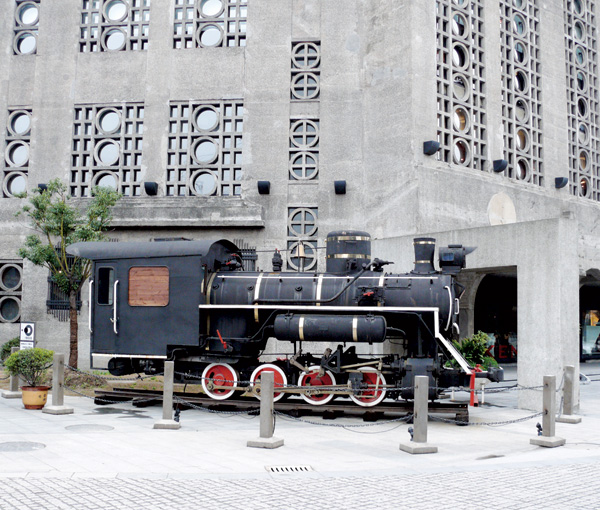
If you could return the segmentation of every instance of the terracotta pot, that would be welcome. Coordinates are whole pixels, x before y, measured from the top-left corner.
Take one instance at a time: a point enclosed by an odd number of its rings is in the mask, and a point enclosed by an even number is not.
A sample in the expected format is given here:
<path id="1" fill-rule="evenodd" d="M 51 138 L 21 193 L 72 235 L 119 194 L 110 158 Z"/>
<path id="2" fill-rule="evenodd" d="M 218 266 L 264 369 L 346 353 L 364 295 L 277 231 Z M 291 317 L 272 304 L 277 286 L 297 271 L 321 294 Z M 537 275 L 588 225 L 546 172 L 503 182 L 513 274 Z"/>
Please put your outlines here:
<path id="1" fill-rule="evenodd" d="M 51 387 L 45 386 L 38 386 L 34 387 L 24 386 L 22 388 L 22 399 L 25 409 L 42 409 L 45 405 L 47 401 L 48 392 Z"/>

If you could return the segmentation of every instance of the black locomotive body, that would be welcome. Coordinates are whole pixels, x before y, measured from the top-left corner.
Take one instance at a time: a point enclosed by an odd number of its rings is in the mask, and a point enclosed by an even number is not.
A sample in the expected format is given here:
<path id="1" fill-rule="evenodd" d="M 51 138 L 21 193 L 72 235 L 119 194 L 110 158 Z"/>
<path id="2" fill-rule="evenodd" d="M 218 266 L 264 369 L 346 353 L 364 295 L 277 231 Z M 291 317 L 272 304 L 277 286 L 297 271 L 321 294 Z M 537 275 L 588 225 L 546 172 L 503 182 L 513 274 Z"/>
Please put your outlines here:
<path id="1" fill-rule="evenodd" d="M 473 370 L 451 344 L 452 332 L 458 329 L 459 298 L 463 290 L 454 277 L 463 266 L 468 250 L 457 244 L 440 249 L 440 272 L 434 269 L 435 240 L 428 238 L 415 239 L 415 269 L 407 274 L 385 274 L 383 268 L 388 262 L 370 258 L 370 237 L 366 232 L 340 231 L 327 235 L 327 269 L 325 273 L 281 272 L 281 257 L 275 253 L 272 272 L 244 272 L 239 249 L 230 241 L 183 241 L 136 243 L 78 243 L 68 248 L 69 253 L 93 260 L 94 266 L 90 287 L 90 320 L 92 364 L 97 366 L 99 357 L 107 359 L 110 372 L 118 376 L 136 372 L 159 373 L 165 360 L 175 360 L 175 370 L 181 379 L 200 378 L 206 394 L 219 401 L 258 385 L 260 375 L 265 369 L 275 373 L 276 399 L 283 398 L 291 385 L 308 402 L 320 406 L 338 395 L 347 395 L 360 406 L 374 406 L 386 398 L 412 398 L 413 379 L 417 374 L 430 377 L 430 398 L 435 398 L 443 388 L 467 384 Z M 269 363 L 259 361 L 270 337 L 291 343 L 289 353 Z M 496 380 L 503 378 L 501 370 L 477 374 Z M 318 346 L 316 354 L 302 351 L 305 345 Z M 380 354 L 365 354 L 370 346 Z"/>

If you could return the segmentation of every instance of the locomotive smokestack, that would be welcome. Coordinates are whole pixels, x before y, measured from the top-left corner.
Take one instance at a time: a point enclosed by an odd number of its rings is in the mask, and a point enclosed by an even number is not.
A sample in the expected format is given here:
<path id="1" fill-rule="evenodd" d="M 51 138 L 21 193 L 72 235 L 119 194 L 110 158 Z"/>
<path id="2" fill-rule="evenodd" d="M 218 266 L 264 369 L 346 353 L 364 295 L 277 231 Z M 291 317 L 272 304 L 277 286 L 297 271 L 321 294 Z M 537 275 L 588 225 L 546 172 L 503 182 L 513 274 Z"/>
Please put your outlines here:
<path id="1" fill-rule="evenodd" d="M 433 263 L 435 248 L 435 238 L 415 238 L 413 242 L 415 254 L 415 267 L 412 273 L 417 274 L 431 274 L 436 272 Z"/>

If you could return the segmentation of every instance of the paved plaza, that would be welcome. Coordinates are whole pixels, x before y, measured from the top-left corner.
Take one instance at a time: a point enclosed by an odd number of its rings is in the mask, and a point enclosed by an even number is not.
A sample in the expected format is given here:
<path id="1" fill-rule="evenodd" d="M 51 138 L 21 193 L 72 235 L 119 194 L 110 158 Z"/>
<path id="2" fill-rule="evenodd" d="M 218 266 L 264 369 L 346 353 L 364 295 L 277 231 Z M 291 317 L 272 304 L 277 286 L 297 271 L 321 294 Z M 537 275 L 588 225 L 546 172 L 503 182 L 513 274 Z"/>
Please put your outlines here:
<path id="1" fill-rule="evenodd" d="M 399 450 L 399 443 L 409 441 L 408 424 L 399 421 L 368 423 L 352 417 L 327 420 L 315 415 L 298 420 L 278 415 L 274 435 L 285 440 L 284 446 L 274 450 L 247 448 L 245 442 L 258 436 L 259 418 L 241 414 L 215 414 L 192 409 L 181 412 L 180 430 L 156 430 L 151 427 L 163 415 L 160 407 L 136 408 L 126 403 L 99 407 L 85 397 L 66 397 L 66 403 L 76 411 L 72 415 L 56 416 L 23 409 L 20 400 L 0 398 L 0 510 L 77 509 L 311 509 L 396 508 L 425 509 L 474 506 L 489 509 L 600 509 L 597 487 L 600 476 L 600 381 L 600 365 L 588 363 L 581 365 L 582 372 L 591 375 L 592 382 L 581 386 L 581 424 L 556 423 L 556 435 L 566 439 L 566 446 L 548 449 L 531 445 L 529 440 L 536 436 L 536 423 L 542 420 L 534 412 L 516 409 L 517 391 L 486 393 L 485 404 L 470 410 L 472 426 L 462 427 L 439 421 L 430 422 L 428 441 L 440 450 L 430 455 L 410 455 Z M 499 427 L 481 424 L 503 422 Z M 509 380 L 500 386 L 515 384 Z"/>

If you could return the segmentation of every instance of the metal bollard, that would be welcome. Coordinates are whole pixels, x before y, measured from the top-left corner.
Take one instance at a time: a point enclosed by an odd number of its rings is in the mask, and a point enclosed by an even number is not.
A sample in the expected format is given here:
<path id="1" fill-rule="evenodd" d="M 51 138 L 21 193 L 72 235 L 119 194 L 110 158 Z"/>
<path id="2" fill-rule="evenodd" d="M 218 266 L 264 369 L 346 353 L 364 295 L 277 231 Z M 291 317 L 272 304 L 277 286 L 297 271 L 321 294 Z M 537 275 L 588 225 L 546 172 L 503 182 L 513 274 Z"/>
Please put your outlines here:
<path id="1" fill-rule="evenodd" d="M 63 354 L 54 353 L 53 360 L 52 398 L 52 405 L 43 407 L 42 412 L 44 413 L 56 415 L 71 414 L 75 411 L 73 409 L 64 405 L 64 369 L 65 365 L 64 361 L 65 357 Z"/>
<path id="2" fill-rule="evenodd" d="M 19 376 L 10 376 L 9 382 L 10 386 L 8 387 L 10 388 L 7 392 L 6 390 L 2 392 L 2 397 L 7 399 L 16 398 L 21 398 L 21 391 L 19 391 Z M 20 351 L 19 347 L 11 347 L 11 354 Z"/>
<path id="3" fill-rule="evenodd" d="M 534 438 L 530 439 L 530 444 L 548 447 L 555 447 L 565 445 L 565 439 L 555 436 L 555 428 L 556 400 L 555 396 L 556 392 L 556 376 L 544 376 L 543 381 L 543 409 L 542 436 L 537 436 Z"/>
<path id="4" fill-rule="evenodd" d="M 273 417 L 274 377 L 274 373 L 266 370 L 260 374 L 261 387 L 260 390 L 260 429 L 259 438 L 247 441 L 247 446 L 252 447 L 273 449 L 284 445 L 284 440 L 273 437 L 274 429 Z"/>
<path id="5" fill-rule="evenodd" d="M 180 423 L 173 419 L 173 402 L 174 380 L 174 361 L 166 361 L 164 364 L 163 400 L 163 412 L 162 419 L 156 422 L 153 427 L 155 429 L 170 429 L 175 430 L 181 427 Z"/>
<path id="6" fill-rule="evenodd" d="M 400 450 L 413 454 L 437 453 L 438 448 L 427 443 L 428 402 L 428 392 L 429 378 L 426 376 L 415 376 L 414 402 L 413 427 L 413 434 L 412 441 L 408 443 L 400 443 Z"/>
<path id="7" fill-rule="evenodd" d="M 576 383 L 575 374 L 575 367 L 572 365 L 566 365 L 564 371 L 563 402 L 563 412 L 560 416 L 556 418 L 556 421 L 563 423 L 569 423 L 573 424 L 580 423 L 582 420 L 581 416 L 574 415 L 574 403 Z"/>

